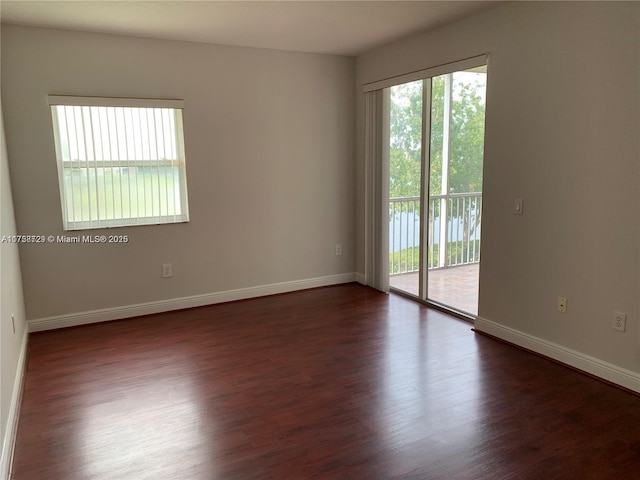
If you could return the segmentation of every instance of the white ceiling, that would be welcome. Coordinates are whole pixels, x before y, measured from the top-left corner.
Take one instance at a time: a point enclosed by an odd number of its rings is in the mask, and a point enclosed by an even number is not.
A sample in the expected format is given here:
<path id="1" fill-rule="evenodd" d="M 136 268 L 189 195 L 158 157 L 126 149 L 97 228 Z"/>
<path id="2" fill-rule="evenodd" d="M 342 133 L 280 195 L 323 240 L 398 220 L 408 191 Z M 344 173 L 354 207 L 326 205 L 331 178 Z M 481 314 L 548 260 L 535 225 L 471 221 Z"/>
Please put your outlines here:
<path id="1" fill-rule="evenodd" d="M 0 20 L 7 23 L 200 42 L 343 55 L 358 55 L 381 45 L 417 32 L 433 28 L 498 5 L 496 1 L 259 1 L 32 1 L 0 0 Z"/>

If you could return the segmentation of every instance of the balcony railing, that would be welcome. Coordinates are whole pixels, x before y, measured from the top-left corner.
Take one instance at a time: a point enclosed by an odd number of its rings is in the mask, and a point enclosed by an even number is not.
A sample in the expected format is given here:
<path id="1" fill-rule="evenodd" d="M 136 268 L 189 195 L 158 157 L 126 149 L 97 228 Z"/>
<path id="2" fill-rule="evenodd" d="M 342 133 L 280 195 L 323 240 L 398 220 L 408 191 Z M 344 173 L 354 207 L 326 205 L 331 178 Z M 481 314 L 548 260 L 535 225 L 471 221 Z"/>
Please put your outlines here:
<path id="1" fill-rule="evenodd" d="M 480 262 L 480 232 L 482 204 L 482 193 L 465 193 L 431 196 L 428 203 L 427 260 L 425 264 L 429 269 L 450 267 Z M 415 272 L 419 270 L 420 242 L 420 197 L 391 198 L 389 206 L 390 221 L 389 226 L 389 275 Z"/>

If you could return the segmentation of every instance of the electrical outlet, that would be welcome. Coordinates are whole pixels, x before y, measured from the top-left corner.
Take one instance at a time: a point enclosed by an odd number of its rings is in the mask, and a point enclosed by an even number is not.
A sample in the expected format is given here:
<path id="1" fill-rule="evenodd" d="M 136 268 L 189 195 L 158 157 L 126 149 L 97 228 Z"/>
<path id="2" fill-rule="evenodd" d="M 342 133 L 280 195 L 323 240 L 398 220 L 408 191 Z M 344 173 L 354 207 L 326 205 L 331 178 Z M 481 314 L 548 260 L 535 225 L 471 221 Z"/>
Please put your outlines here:
<path id="1" fill-rule="evenodd" d="M 162 277 L 164 278 L 168 278 L 172 277 L 172 264 L 162 264 Z"/>
<path id="2" fill-rule="evenodd" d="M 340 244 L 336 244 L 335 249 L 335 255 L 337 256 L 341 256 L 342 254 L 342 245 Z"/>
<path id="3" fill-rule="evenodd" d="M 612 329 L 613 329 L 624 332 L 626 327 L 626 313 L 615 311 L 613 312 L 612 321 Z"/>
<path id="4" fill-rule="evenodd" d="M 566 313 L 567 311 L 567 299 L 564 297 L 558 297 L 557 302 L 557 308 L 558 312 L 562 313 Z"/>

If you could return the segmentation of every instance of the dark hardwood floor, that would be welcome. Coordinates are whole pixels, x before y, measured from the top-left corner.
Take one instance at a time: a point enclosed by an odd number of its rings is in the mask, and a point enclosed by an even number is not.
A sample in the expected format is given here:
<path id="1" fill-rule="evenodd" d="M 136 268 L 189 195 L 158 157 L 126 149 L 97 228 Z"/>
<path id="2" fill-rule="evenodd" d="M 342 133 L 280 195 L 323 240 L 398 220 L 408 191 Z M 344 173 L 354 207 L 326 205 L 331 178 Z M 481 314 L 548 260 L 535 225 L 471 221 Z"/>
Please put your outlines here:
<path id="1" fill-rule="evenodd" d="M 389 296 L 352 284 L 81 327 L 32 334 L 14 458 L 13 480 L 96 479 L 394 479 L 640 479 L 640 398 L 546 360 L 471 331 L 471 325 L 398 296 Z"/>

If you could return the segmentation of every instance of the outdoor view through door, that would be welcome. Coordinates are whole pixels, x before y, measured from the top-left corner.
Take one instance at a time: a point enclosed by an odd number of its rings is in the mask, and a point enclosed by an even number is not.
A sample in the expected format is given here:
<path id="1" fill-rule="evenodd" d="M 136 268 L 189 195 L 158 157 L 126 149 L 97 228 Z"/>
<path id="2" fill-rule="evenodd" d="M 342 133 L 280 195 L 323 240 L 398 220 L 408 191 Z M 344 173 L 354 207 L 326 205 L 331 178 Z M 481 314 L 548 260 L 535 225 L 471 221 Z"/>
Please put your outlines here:
<path id="1" fill-rule="evenodd" d="M 468 314 L 477 315 L 481 230 L 482 193 L 486 76 L 486 65 L 391 87 L 384 91 L 388 100 L 389 210 L 389 285 L 393 288 Z"/>

